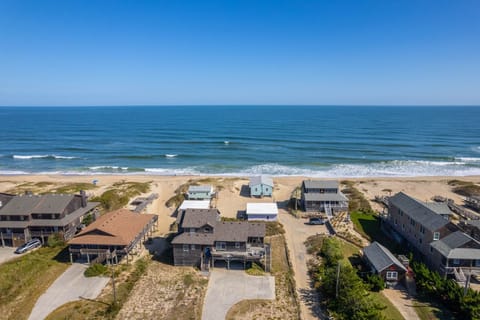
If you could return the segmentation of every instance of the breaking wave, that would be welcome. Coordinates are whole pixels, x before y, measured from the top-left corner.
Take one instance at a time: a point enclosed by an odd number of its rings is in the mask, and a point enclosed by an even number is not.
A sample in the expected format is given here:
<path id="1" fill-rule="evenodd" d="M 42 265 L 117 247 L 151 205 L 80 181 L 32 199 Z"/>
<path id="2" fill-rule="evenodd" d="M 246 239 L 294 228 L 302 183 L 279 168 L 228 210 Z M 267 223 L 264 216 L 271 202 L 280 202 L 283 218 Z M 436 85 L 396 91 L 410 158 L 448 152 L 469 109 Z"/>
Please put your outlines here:
<path id="1" fill-rule="evenodd" d="M 55 155 L 13 155 L 12 158 L 15 159 L 21 160 L 40 159 L 67 159 L 65 160 L 74 159 L 78 159 L 78 157 L 67 156 Z"/>

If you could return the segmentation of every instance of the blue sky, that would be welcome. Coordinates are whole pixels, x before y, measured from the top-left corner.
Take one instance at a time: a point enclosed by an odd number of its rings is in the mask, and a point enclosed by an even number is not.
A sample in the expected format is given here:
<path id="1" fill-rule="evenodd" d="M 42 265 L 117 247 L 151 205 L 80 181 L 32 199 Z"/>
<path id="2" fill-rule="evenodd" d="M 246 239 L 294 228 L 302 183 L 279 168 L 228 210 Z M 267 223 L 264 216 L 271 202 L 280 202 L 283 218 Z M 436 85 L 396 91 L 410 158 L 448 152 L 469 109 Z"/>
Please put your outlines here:
<path id="1" fill-rule="evenodd" d="M 480 105 L 480 0 L 387 1 L 269 1 L 265 0 L 213 1 L 95 1 L 1 0 L 0 5 L 0 105 L 68 105 L 279 104 L 419 105 L 430 104 L 455 105 Z"/>

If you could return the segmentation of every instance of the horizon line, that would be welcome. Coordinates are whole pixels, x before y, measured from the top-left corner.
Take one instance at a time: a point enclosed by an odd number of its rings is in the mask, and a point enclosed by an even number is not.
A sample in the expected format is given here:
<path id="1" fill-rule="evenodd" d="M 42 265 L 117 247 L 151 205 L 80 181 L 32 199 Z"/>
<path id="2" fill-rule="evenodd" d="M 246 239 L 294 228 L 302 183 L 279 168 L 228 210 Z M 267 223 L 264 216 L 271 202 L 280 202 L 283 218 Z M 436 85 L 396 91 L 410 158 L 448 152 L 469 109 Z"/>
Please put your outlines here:
<path id="1" fill-rule="evenodd" d="M 95 107 L 261 107 L 265 106 L 288 107 L 292 106 L 301 107 L 305 106 L 306 107 L 480 107 L 480 104 L 222 104 L 217 103 L 213 104 L 103 104 L 95 105 L 97 104 L 81 105 L 4 105 L 0 105 L 0 108 L 12 108 L 47 107 L 58 108 L 77 107 L 75 108 L 84 107 L 88 108 Z"/>

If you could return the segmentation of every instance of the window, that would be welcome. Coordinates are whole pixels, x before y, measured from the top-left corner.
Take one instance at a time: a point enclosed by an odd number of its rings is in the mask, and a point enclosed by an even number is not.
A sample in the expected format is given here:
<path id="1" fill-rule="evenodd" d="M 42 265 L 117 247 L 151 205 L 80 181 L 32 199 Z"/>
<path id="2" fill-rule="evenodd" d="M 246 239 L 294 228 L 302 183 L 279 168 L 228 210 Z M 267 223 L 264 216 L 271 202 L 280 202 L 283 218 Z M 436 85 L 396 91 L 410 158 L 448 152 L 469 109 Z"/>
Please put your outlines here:
<path id="1" fill-rule="evenodd" d="M 460 259 L 453 259 L 453 264 L 456 265 L 460 265 Z"/>
<path id="2" fill-rule="evenodd" d="M 194 228 L 190 228 L 190 233 L 195 233 L 196 231 L 196 229 Z"/>
<path id="3" fill-rule="evenodd" d="M 404 211 L 400 210 L 399 211 L 400 216 L 403 216 L 403 212 Z"/>
<path id="4" fill-rule="evenodd" d="M 415 226 L 415 220 L 411 219 L 410 222 L 411 225 L 414 226 Z"/>
<path id="5" fill-rule="evenodd" d="M 475 267 L 480 267 L 480 260 L 475 260 Z"/>
<path id="6" fill-rule="evenodd" d="M 434 247 L 430 246 L 430 253 L 433 253 L 433 248 Z"/>
<path id="7" fill-rule="evenodd" d="M 211 230 L 209 227 L 205 227 L 204 229 L 204 233 L 208 233 L 212 231 Z"/>
<path id="8" fill-rule="evenodd" d="M 425 229 L 424 226 L 421 225 L 420 228 L 420 233 L 424 234 L 425 233 Z"/>
<path id="9" fill-rule="evenodd" d="M 398 278 L 398 272 L 394 271 L 387 271 L 386 275 L 386 279 L 389 280 L 397 280 Z"/>
<path id="10" fill-rule="evenodd" d="M 394 224 L 397 225 L 398 225 L 398 222 L 396 218 L 394 220 Z"/>
<path id="11" fill-rule="evenodd" d="M 433 240 L 439 240 L 440 238 L 440 232 L 434 232 L 433 236 Z"/>
<path id="12" fill-rule="evenodd" d="M 422 244 L 422 240 L 423 239 L 419 238 L 419 243 Z"/>
<path id="13" fill-rule="evenodd" d="M 190 249 L 192 250 L 196 250 L 195 244 L 191 244 Z"/>
<path id="14" fill-rule="evenodd" d="M 187 244 L 183 244 L 183 251 L 188 252 L 189 250 L 189 245 Z"/>
<path id="15" fill-rule="evenodd" d="M 226 243 L 224 242 L 216 242 L 216 250 L 222 251 L 226 250 Z"/>
<path id="16" fill-rule="evenodd" d="M 239 242 L 235 242 L 235 248 L 238 249 L 240 248 L 240 243 Z"/>

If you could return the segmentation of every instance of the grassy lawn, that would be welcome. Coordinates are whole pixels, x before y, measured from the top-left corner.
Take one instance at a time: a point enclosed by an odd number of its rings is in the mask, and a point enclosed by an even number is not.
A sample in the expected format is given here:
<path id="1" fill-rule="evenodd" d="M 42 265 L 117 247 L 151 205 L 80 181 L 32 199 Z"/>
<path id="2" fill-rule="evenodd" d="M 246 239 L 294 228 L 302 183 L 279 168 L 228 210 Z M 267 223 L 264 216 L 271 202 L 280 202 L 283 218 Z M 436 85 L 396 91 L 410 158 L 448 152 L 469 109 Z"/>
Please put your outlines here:
<path id="1" fill-rule="evenodd" d="M 403 320 L 404 318 L 395 306 L 380 292 L 370 292 L 373 298 L 374 297 L 376 301 L 382 304 L 386 307 L 383 311 L 384 316 L 388 319 L 391 320 Z"/>
<path id="2" fill-rule="evenodd" d="M 446 308 L 436 304 L 428 301 L 429 299 L 423 296 L 422 302 L 414 301 L 414 307 L 419 319 L 424 320 L 442 320 L 455 319 L 454 315 Z"/>
<path id="3" fill-rule="evenodd" d="M 381 223 L 380 219 L 377 215 L 368 213 L 363 213 L 357 211 L 350 213 L 350 217 L 354 225 L 355 230 L 370 241 L 377 241 L 390 250 L 395 253 L 405 253 L 401 246 L 382 232 L 381 227 Z"/>
<path id="4" fill-rule="evenodd" d="M 36 301 L 46 290 L 69 266 L 64 260 L 65 256 L 62 253 L 63 247 L 58 248 L 42 248 L 13 260 L 3 263 L 0 267 L 0 318 L 13 319 L 27 319 Z"/>

